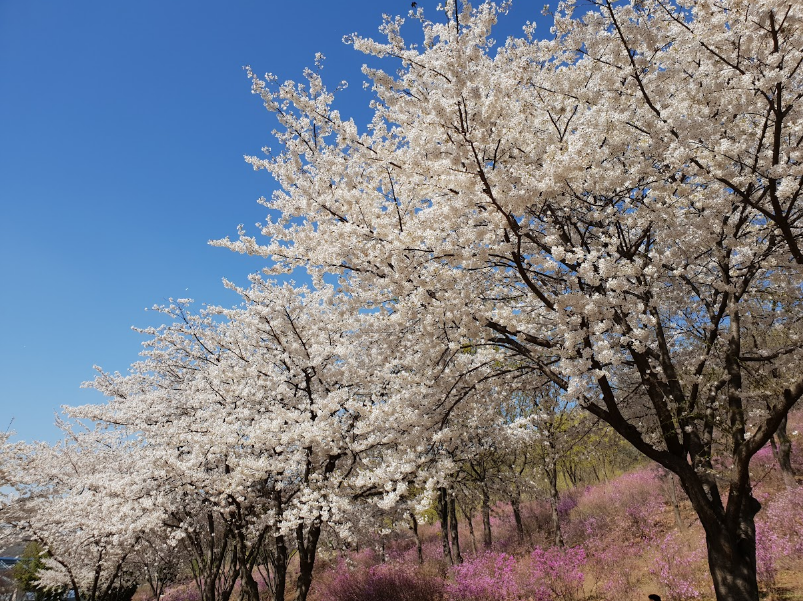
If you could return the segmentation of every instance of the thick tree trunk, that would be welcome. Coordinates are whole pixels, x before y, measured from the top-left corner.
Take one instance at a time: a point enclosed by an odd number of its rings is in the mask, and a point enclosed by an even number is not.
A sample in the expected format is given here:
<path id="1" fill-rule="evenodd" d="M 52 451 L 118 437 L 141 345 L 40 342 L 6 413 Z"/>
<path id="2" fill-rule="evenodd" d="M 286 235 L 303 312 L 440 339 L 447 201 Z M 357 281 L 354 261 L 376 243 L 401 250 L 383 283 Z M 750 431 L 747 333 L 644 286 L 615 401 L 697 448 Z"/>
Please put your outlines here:
<path id="1" fill-rule="evenodd" d="M 241 596 L 248 601 L 259 601 L 260 597 L 258 586 L 256 581 L 251 573 L 243 566 L 241 566 L 240 574 L 241 592 L 242 590 Z"/>
<path id="2" fill-rule="evenodd" d="M 460 549 L 456 505 L 456 500 L 453 492 L 448 498 L 449 510 L 449 519 L 451 536 L 453 559 L 456 564 L 462 564 L 463 560 Z"/>
<path id="3" fill-rule="evenodd" d="M 492 546 L 492 539 L 490 517 L 490 499 L 488 490 L 484 482 L 481 488 L 482 496 L 482 504 L 481 508 L 483 527 L 483 545 L 486 550 L 490 550 Z"/>
<path id="4" fill-rule="evenodd" d="M 709 567 L 712 576 L 717 601 L 759 601 L 759 593 L 756 575 L 755 552 L 755 533 L 753 524 L 751 519 L 750 524 L 746 526 L 745 530 L 752 528 L 752 539 L 746 538 L 744 529 L 741 537 L 736 537 L 721 528 L 714 532 L 706 532 Z"/>
<path id="5" fill-rule="evenodd" d="M 731 487 L 727 509 L 722 506 L 716 484 L 712 483 L 705 487 L 701 486 L 696 473 L 692 471 L 680 475 L 681 482 L 705 532 L 709 567 L 713 582 L 717 601 L 760 601 L 756 573 L 756 544 L 755 517 L 762 505 L 753 497 L 749 483 L 745 488 Z M 734 511 L 735 503 L 739 503 L 738 510 Z"/>
<path id="6" fill-rule="evenodd" d="M 288 552 L 284 536 L 280 535 L 276 537 L 276 552 L 273 566 L 274 572 L 274 601 L 284 601 L 285 597 L 288 559 Z"/>
<path id="7" fill-rule="evenodd" d="M 306 601 L 311 586 L 314 564 L 316 556 L 317 546 L 321 531 L 321 523 L 319 519 L 315 519 L 311 525 L 305 538 L 304 533 L 303 525 L 297 526 L 297 542 L 299 562 L 299 573 L 297 581 L 296 601 Z"/>
<path id="8" fill-rule="evenodd" d="M 238 553 L 240 566 L 240 574 L 241 598 L 247 601 L 260 601 L 260 596 L 258 586 L 256 581 L 253 576 L 250 563 L 246 559 L 246 554 L 244 549 L 238 549 Z"/>
<path id="9" fill-rule="evenodd" d="M 215 580 L 209 577 L 204 583 L 204 588 L 202 592 L 202 601 L 215 601 L 216 597 L 216 593 Z"/>
<path id="10" fill-rule="evenodd" d="M 448 527 L 449 526 L 448 511 L 448 497 L 446 488 L 440 487 L 438 491 L 437 511 L 439 516 L 442 546 L 443 550 L 443 557 L 448 560 L 450 564 L 454 565 L 454 562 L 450 547 Z"/>

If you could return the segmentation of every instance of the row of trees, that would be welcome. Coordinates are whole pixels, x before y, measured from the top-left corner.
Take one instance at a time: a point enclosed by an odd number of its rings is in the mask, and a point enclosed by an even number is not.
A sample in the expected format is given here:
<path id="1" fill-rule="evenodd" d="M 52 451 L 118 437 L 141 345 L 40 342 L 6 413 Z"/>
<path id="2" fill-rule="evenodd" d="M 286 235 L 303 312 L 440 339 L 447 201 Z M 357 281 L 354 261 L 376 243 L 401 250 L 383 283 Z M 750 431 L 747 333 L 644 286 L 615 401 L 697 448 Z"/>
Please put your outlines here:
<path id="1" fill-rule="evenodd" d="M 98 484 L 98 466 L 64 480 L 76 496 L 30 484 L 18 487 L 31 502 L 97 497 L 100 510 L 134 518 L 116 523 L 138 541 L 148 529 L 133 525 L 139 515 L 195 549 L 194 573 L 207 601 L 229 597 L 236 581 L 254 596 L 253 570 L 267 541 L 276 591 L 282 591 L 289 548 L 299 557 L 298 598 L 305 599 L 324 523 L 348 539 L 371 514 L 360 502 L 397 508 L 418 488 L 441 498 L 442 514 L 455 511 L 442 490 L 460 465 L 484 482 L 482 458 L 518 436 L 536 436 L 544 445 L 567 445 L 560 422 L 567 409 L 580 408 L 607 424 L 635 449 L 676 475 L 705 529 L 711 573 L 718 600 L 758 600 L 754 519 L 761 506 L 751 493 L 750 458 L 769 441 L 801 394 L 801 253 L 803 5 L 786 0 L 673 2 L 642 0 L 619 4 L 606 0 L 586 5 L 564 2 L 556 8 L 552 40 L 536 40 L 532 25 L 497 49 L 489 35 L 503 6 L 447 2 L 443 21 L 429 21 L 419 7 L 410 16 L 421 25 L 423 44 L 405 43 L 401 18 L 385 18 L 386 43 L 350 35 L 354 49 L 391 62 L 395 73 L 364 67 L 374 95 L 372 120 L 364 131 L 342 117 L 318 70 L 309 70 L 301 84 L 251 76 L 254 91 L 278 120 L 279 153 L 248 161 L 273 175 L 281 188 L 265 203 L 274 216 L 260 227 L 265 242 L 246 234 L 216 244 L 269 259 L 268 274 L 283 275 L 303 267 L 312 277 L 313 289 L 297 289 L 255 276 L 239 309 L 212 308 L 193 316 L 181 302 L 163 309 L 172 324 L 151 331 L 144 359 L 126 376 L 103 374 L 93 384 L 112 399 L 106 406 L 72 409 L 73 416 L 108 425 L 110 441 L 22 452 L 14 482 L 24 483 L 47 454 L 81 467 L 116 449 L 150 467 L 121 491 L 129 458 Z M 96 525 L 60 525 L 68 537 Z M 555 483 L 556 465 L 546 458 L 542 470 Z"/>
<path id="2" fill-rule="evenodd" d="M 481 353 L 460 351 L 460 359 L 442 360 L 449 345 L 411 353 L 407 360 L 391 359 L 404 343 L 388 327 L 389 314 L 357 314 L 349 324 L 330 286 L 317 291 L 276 285 L 254 276 L 251 288 L 238 290 L 245 302 L 239 309 L 208 308 L 200 314 L 190 313 L 183 302 L 161 308 L 172 324 L 143 331 L 149 336 L 143 360 L 133 366 L 130 375 L 102 374 L 91 384 L 113 398 L 107 404 L 68 409 L 72 422 L 61 423 L 66 438 L 57 445 L 5 443 L 3 464 L 14 491 L 3 510 L 4 521 L 40 544 L 47 557 L 39 588 L 70 589 L 78 601 L 114 601 L 135 582 L 147 582 L 157 599 L 167 584 L 189 568 L 204 601 L 227 601 L 236 589 L 249 601 L 260 599 L 259 575 L 276 600 L 284 600 L 291 557 L 298 560 L 297 598 L 306 599 L 321 538 L 342 547 L 358 543 L 389 520 L 415 524 L 435 496 L 450 513 L 454 558 L 446 534 L 444 554 L 458 562 L 455 493 L 460 494 L 463 515 L 471 515 L 479 505 L 483 516 L 483 545 L 491 546 L 490 506 L 504 494 L 517 517 L 522 494 L 533 487 L 542 468 L 548 473 L 556 504 L 556 461 L 561 460 L 567 475 L 575 472 L 582 455 L 604 446 L 587 442 L 576 450 L 555 448 L 559 428 L 586 436 L 593 425 L 573 411 L 549 405 L 549 415 L 530 396 L 520 395 L 501 404 L 488 394 L 437 409 L 441 394 L 420 378 L 439 365 L 452 388 L 467 376 L 476 390 L 489 378 Z"/>

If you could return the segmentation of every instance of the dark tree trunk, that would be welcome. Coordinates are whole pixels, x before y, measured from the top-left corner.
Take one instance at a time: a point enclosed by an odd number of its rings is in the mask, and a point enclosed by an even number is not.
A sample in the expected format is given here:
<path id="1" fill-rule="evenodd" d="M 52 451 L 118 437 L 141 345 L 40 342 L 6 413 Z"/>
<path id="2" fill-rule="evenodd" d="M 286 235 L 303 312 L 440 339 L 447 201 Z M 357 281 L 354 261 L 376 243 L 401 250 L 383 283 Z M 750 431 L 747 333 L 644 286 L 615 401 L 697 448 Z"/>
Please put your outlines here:
<path id="1" fill-rule="evenodd" d="M 450 564 L 454 564 L 450 546 L 448 528 L 449 524 L 448 513 L 448 495 L 445 487 L 439 487 L 438 492 L 437 510 L 439 515 L 443 555 L 444 559 L 448 560 Z"/>
<path id="2" fill-rule="evenodd" d="M 252 565 L 247 561 L 244 549 L 238 549 L 240 568 L 240 575 L 241 597 L 248 601 L 259 601 L 260 597 L 257 583 L 253 576 L 252 570 Z"/>
<path id="3" fill-rule="evenodd" d="M 732 482 L 729 490 L 727 507 L 723 506 L 719 490 L 715 480 L 705 472 L 698 473 L 696 469 L 685 467 L 678 470 L 678 477 L 705 531 L 709 568 L 712 578 L 717 601 L 760 601 L 756 573 L 756 542 L 755 517 L 762 505 L 752 496 L 752 489 L 748 480 Z M 742 471 L 737 464 L 734 471 Z"/>
<path id="4" fill-rule="evenodd" d="M 562 531 L 560 523 L 560 518 L 558 509 L 559 499 L 559 495 L 557 487 L 557 470 L 553 464 L 552 469 L 547 468 L 547 474 L 550 493 L 550 499 L 551 517 L 554 539 L 554 544 L 560 548 L 564 547 L 564 541 L 562 535 Z"/>
<path id="5" fill-rule="evenodd" d="M 481 508 L 483 525 L 483 545 L 486 550 L 490 550 L 492 546 L 492 539 L 490 517 L 490 499 L 488 489 L 484 482 L 481 487 L 482 497 L 482 504 Z"/>
<path id="6" fill-rule="evenodd" d="M 717 601 L 758 601 L 759 593 L 756 575 L 756 550 L 754 517 L 760 507 L 758 501 L 750 497 L 746 504 L 750 507 L 742 512 L 738 525 L 729 526 L 717 523 L 711 524 L 703 524 L 706 534 L 709 566 L 713 581 Z"/>
<path id="7" fill-rule="evenodd" d="M 286 584 L 288 560 L 288 551 L 285 539 L 283 535 L 279 534 L 275 539 L 276 550 L 273 563 L 274 579 L 274 601 L 284 601 L 285 597 Z"/>
<path id="8" fill-rule="evenodd" d="M 787 417 L 784 416 L 775 434 L 778 440 L 777 458 L 780 467 L 784 482 L 788 489 L 796 487 L 795 472 L 791 463 L 791 455 L 792 445 L 787 433 Z"/>
<path id="9" fill-rule="evenodd" d="M 318 541 L 321 533 L 321 523 L 319 518 L 314 520 L 305 537 L 303 525 L 298 526 L 296 532 L 299 563 L 299 573 L 297 581 L 296 601 L 306 601 L 311 585 Z"/>
<path id="10" fill-rule="evenodd" d="M 243 566 L 241 566 L 240 575 L 240 579 L 242 594 L 243 598 L 249 601 L 259 601 L 260 597 L 257 583 L 252 574 Z"/>
<path id="11" fill-rule="evenodd" d="M 215 580 L 209 578 L 204 583 L 204 588 L 202 592 L 202 597 L 203 601 L 215 601 L 216 595 L 216 591 Z"/>
<path id="12" fill-rule="evenodd" d="M 449 519 L 451 535 L 452 549 L 454 562 L 457 564 L 463 563 L 463 560 L 460 549 L 456 505 L 456 500 L 453 492 L 448 498 L 449 508 Z"/>
<path id="13" fill-rule="evenodd" d="M 289 562 L 288 551 L 285 537 L 274 523 L 270 530 L 266 529 L 264 538 L 260 541 L 260 548 L 255 563 L 261 575 L 270 589 L 271 594 L 274 601 L 284 601 L 286 588 L 287 574 L 287 567 Z M 273 502 L 276 522 L 281 521 L 283 514 L 283 500 L 281 491 L 271 487 L 270 495 Z"/>
<path id="14" fill-rule="evenodd" d="M 417 556 L 419 564 L 423 564 L 423 557 L 422 542 L 418 530 L 418 524 L 417 519 L 414 513 L 410 510 L 409 515 L 411 522 L 411 527 L 415 537 L 416 541 Z"/>
<path id="15" fill-rule="evenodd" d="M 260 601 L 260 594 L 258 585 L 253 573 L 256 564 L 268 529 L 264 527 L 251 542 L 250 550 L 247 538 L 247 524 L 239 504 L 235 501 L 237 525 L 233 532 L 236 543 L 235 551 L 239 568 L 239 576 L 241 591 L 240 597 L 245 601 Z"/>
<path id="16" fill-rule="evenodd" d="M 217 523 L 214 512 L 208 511 L 204 517 L 206 521 L 205 528 L 200 528 L 195 532 L 188 534 L 184 541 L 185 547 L 193 555 L 192 568 L 193 577 L 201 596 L 202 601 L 228 601 L 233 591 L 239 571 L 238 557 L 236 553 L 231 553 L 231 546 L 235 545 L 233 533 L 228 525 Z"/>
<path id="17" fill-rule="evenodd" d="M 297 578 L 296 601 L 306 601 L 311 585 L 317 549 L 322 527 L 322 522 L 320 516 L 313 519 L 305 536 L 303 522 L 296 527 L 296 536 L 297 552 L 299 559 L 299 574 Z M 327 480 L 336 467 L 341 454 L 329 455 L 323 469 L 323 480 Z M 308 482 L 310 475 L 310 462 L 308 458 L 303 481 Z"/>
<path id="18" fill-rule="evenodd" d="M 473 525 L 473 512 L 470 508 L 468 510 L 461 506 L 461 510 L 468 525 L 470 535 L 472 544 L 472 551 L 475 556 L 477 553 L 477 546 L 475 533 Z"/>
<path id="19" fill-rule="evenodd" d="M 525 535 L 520 507 L 520 496 L 516 492 L 510 501 L 516 528 L 517 537 L 520 543 L 524 541 Z"/>

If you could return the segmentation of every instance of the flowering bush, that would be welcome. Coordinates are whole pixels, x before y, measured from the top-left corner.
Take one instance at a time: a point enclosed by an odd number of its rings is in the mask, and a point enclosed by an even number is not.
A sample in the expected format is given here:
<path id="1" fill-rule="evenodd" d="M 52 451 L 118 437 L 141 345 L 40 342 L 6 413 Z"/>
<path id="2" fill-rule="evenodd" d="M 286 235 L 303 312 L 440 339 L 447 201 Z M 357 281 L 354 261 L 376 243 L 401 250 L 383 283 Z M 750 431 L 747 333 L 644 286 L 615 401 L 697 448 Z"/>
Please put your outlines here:
<path id="1" fill-rule="evenodd" d="M 171 587 L 165 591 L 161 598 L 161 601 L 200 601 L 201 598 L 200 593 L 194 584 L 183 584 Z"/>
<path id="2" fill-rule="evenodd" d="M 706 556 L 702 546 L 698 544 L 687 545 L 679 537 L 676 531 L 671 531 L 659 544 L 659 550 L 655 565 L 650 571 L 656 576 L 666 592 L 667 597 L 674 601 L 689 601 L 701 598 L 706 588 L 703 578 L 709 576 L 706 567 Z"/>
<path id="3" fill-rule="evenodd" d="M 454 581 L 447 584 L 447 592 L 450 598 L 462 601 L 505 601 L 515 599 L 519 596 L 519 588 L 516 577 L 517 564 L 513 556 L 505 553 L 491 553 L 482 554 L 467 560 L 462 564 L 452 567 Z"/>
<path id="4" fill-rule="evenodd" d="M 803 493 L 803 489 L 798 488 L 781 492 L 774 497 L 757 516 L 756 528 L 757 576 L 760 584 L 769 590 L 774 589 L 777 572 L 781 564 L 788 564 L 791 558 L 803 557 Z"/>
<path id="5" fill-rule="evenodd" d="M 584 569 L 586 562 L 586 553 L 582 547 L 563 549 L 554 547 L 547 549 L 536 548 L 530 556 L 531 564 L 530 591 L 535 601 L 551 601 L 555 600 L 572 601 L 581 598 L 584 580 Z"/>
<path id="6" fill-rule="evenodd" d="M 429 574 L 424 571 L 401 564 L 382 564 L 363 570 L 340 570 L 336 576 L 325 585 L 325 590 L 321 593 L 320 598 L 329 601 L 386 601 L 390 600 L 401 601 L 440 601 L 443 597 L 443 580 L 436 575 Z"/>
<path id="7" fill-rule="evenodd" d="M 777 559 L 789 550 L 790 545 L 786 539 L 762 522 L 756 523 L 756 545 L 757 579 L 760 585 L 769 590 L 774 589 L 776 584 L 777 570 Z"/>
<path id="8" fill-rule="evenodd" d="M 562 494 L 558 503 L 557 508 L 559 514 L 562 518 L 566 518 L 575 507 L 577 506 L 578 502 L 575 491 L 569 491 L 563 494 Z"/>
<path id="9" fill-rule="evenodd" d="M 648 540 L 651 536 L 653 521 L 663 505 L 663 498 L 660 485 L 655 475 L 645 468 L 622 476 L 613 481 L 587 488 L 574 511 L 576 517 L 571 529 L 581 539 L 609 535 L 611 531 L 620 531 L 623 535 Z"/>
<path id="10" fill-rule="evenodd" d="M 603 539 L 592 540 L 587 550 L 587 571 L 594 576 L 595 581 L 604 594 L 604 599 L 626 599 L 633 598 L 638 587 L 638 580 L 636 568 L 644 551 L 643 545 L 620 539 L 613 538 Z M 610 568 L 615 565 L 615 569 Z"/>

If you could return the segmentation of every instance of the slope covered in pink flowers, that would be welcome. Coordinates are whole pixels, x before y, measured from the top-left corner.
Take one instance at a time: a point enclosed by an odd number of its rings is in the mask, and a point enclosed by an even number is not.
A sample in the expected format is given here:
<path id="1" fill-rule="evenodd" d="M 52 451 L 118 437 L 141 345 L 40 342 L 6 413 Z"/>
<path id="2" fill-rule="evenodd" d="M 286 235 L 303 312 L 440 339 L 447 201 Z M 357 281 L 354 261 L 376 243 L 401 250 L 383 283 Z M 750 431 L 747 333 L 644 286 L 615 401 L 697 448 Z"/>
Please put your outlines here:
<path id="1" fill-rule="evenodd" d="M 654 465 L 644 465 L 606 481 L 563 491 L 559 508 L 565 543 L 564 549 L 551 545 L 549 505 L 535 498 L 523 506 L 526 539 L 519 541 L 509 506 L 498 503 L 491 518 L 495 541 L 491 550 L 481 550 L 481 540 L 472 540 L 466 522 L 459 528 L 465 562 L 452 566 L 444 560 L 438 523 L 422 527 L 424 563 L 419 565 L 413 538 L 397 532 L 395 541 L 385 545 L 384 563 L 378 538 L 365 542 L 361 550 L 337 554 L 321 567 L 313 593 L 316 601 L 432 601 L 509 601 L 514 600 L 557 601 L 646 599 L 649 593 L 660 594 L 663 600 L 678 601 L 714 599 L 707 563 L 703 533 L 682 491 L 670 475 Z M 803 599 L 803 487 L 787 488 L 782 481 L 772 450 L 768 445 L 754 460 L 755 493 L 764 506 L 757 519 L 758 572 L 763 594 L 768 599 Z M 797 443 L 793 458 L 798 475 L 803 473 L 803 458 Z M 474 531 L 481 532 L 480 520 L 475 516 Z M 676 512 L 672 497 L 678 499 Z"/>
<path id="2" fill-rule="evenodd" d="M 518 536 L 509 504 L 497 503 L 491 514 L 492 548 L 483 549 L 480 515 L 475 515 L 471 529 L 464 518 L 458 526 L 463 562 L 452 566 L 444 557 L 439 522 L 420 524 L 423 560 L 420 564 L 413 534 L 400 523 L 379 534 L 369 535 L 346 547 L 337 549 L 333 541 L 320 554 L 311 594 L 313 601 L 618 601 L 646 599 L 649 594 L 658 594 L 666 601 L 712 600 L 714 596 L 708 569 L 702 529 L 675 478 L 654 464 L 639 464 L 620 474 L 574 487 L 563 487 L 558 508 L 565 546 L 555 546 L 548 502 L 535 496 L 521 505 L 525 536 Z M 758 574 L 763 598 L 777 601 L 803 599 L 803 455 L 798 434 L 793 436 L 793 465 L 798 475 L 795 488 L 784 484 L 771 446 L 762 449 L 752 463 L 756 496 L 764 506 L 757 518 Z M 166 591 L 163 601 L 199 601 L 197 589 L 189 582 Z M 790 431 L 803 430 L 803 413 L 790 416 Z M 294 580 L 294 567 L 291 563 L 288 583 Z M 288 599 L 292 597 L 292 586 L 288 587 Z"/>

